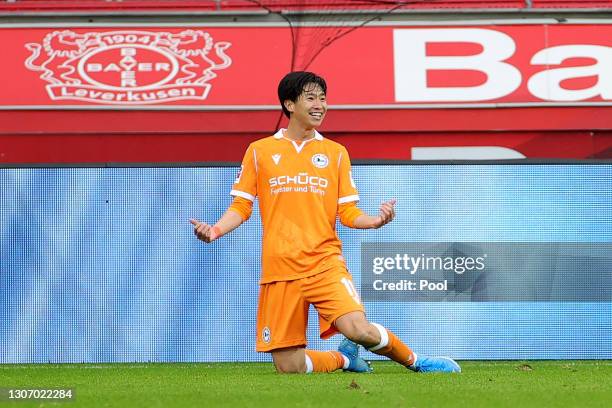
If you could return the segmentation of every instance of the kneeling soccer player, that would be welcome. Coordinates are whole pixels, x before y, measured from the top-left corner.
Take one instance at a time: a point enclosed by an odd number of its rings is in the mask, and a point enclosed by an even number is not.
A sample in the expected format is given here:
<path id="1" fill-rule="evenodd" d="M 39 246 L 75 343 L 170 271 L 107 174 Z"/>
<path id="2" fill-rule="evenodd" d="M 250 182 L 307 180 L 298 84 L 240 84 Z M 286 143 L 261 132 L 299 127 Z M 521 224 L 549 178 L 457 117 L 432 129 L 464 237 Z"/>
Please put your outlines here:
<path id="1" fill-rule="evenodd" d="M 308 72 L 291 72 L 282 79 L 277 90 L 283 112 L 289 119 L 288 128 L 279 130 L 275 135 L 255 141 L 248 147 L 231 193 L 234 199 L 229 208 L 214 226 L 192 219 L 197 237 L 208 244 L 235 229 L 250 217 L 254 199 L 258 196 L 263 228 L 262 271 L 257 320 L 257 352 L 271 352 L 277 371 L 282 373 L 329 372 L 339 369 L 357 372 L 368 372 L 372 369 L 359 355 L 359 344 L 374 353 L 385 356 L 414 371 L 427 372 L 435 371 L 460 372 L 460 367 L 453 360 L 441 357 L 435 358 L 418 356 L 388 329 L 368 321 L 342 256 L 341 245 L 334 228 L 337 216 L 345 226 L 362 229 L 378 228 L 393 220 L 395 199 L 383 203 L 377 216 L 367 215 L 356 206 L 359 196 L 352 178 L 349 155 L 342 145 L 325 138 L 315 130 L 321 125 L 327 110 L 326 94 L 327 86 L 323 78 Z M 321 338 L 326 339 L 339 332 L 347 337 L 336 351 L 305 350 L 308 309 L 312 303 L 318 312 Z"/>

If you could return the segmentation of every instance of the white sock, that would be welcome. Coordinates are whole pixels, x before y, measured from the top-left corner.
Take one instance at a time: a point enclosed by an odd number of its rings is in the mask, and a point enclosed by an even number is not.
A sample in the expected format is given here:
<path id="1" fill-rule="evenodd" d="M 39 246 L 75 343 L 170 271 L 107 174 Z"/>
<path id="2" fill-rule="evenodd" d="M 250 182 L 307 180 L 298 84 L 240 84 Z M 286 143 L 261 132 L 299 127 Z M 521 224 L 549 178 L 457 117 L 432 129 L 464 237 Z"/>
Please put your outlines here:
<path id="1" fill-rule="evenodd" d="M 350 361 L 348 357 L 343 354 L 342 355 L 344 362 L 344 364 L 342 368 L 344 369 L 348 369 L 349 365 L 350 365 Z"/>
<path id="2" fill-rule="evenodd" d="M 411 367 L 415 367 L 417 362 L 417 358 L 418 358 L 417 354 L 413 352 L 412 355 L 413 353 L 413 359 L 414 357 L 413 364 L 409 366 Z"/>
<path id="3" fill-rule="evenodd" d="M 306 373 L 312 373 L 313 371 L 313 364 L 311 360 L 308 355 L 305 355 L 306 369 Z"/>
<path id="4" fill-rule="evenodd" d="M 373 326 L 377 328 L 380 334 L 381 338 L 381 340 L 379 344 L 369 348 L 368 350 L 371 351 L 375 351 L 380 349 L 388 345 L 389 341 L 389 337 L 387 332 L 385 328 L 381 325 L 376 323 L 371 323 Z"/>

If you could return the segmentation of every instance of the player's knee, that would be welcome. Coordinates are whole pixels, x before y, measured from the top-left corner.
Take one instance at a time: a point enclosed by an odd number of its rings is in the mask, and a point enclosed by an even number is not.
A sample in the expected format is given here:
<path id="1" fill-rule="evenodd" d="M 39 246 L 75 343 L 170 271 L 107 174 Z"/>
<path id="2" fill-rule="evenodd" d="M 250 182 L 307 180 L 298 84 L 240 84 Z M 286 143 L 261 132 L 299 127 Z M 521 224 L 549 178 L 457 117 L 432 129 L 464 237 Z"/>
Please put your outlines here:
<path id="1" fill-rule="evenodd" d="M 302 373 L 306 371 L 305 363 L 301 364 L 295 361 L 291 360 L 282 360 L 278 361 L 275 361 L 275 367 L 277 372 L 282 374 L 297 373 Z"/>
<path id="2" fill-rule="evenodd" d="M 381 340 L 378 338 L 379 334 L 375 327 L 365 320 L 363 321 L 357 321 L 350 325 L 350 327 L 347 333 L 343 333 L 346 337 L 355 342 L 359 344 L 363 345 L 367 347 L 378 344 L 378 342 Z"/>

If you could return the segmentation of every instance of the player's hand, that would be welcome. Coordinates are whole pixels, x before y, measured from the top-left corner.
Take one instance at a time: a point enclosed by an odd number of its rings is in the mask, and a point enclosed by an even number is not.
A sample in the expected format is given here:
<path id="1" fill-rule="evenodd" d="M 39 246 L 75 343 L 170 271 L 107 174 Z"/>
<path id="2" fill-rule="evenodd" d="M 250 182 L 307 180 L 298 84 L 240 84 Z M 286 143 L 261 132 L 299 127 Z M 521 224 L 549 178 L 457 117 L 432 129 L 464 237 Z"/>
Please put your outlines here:
<path id="1" fill-rule="evenodd" d="M 379 228 L 387 224 L 393 220 L 395 216 L 395 211 L 394 207 L 396 203 L 396 199 L 391 199 L 393 200 L 386 201 L 382 203 L 379 209 L 379 214 L 375 224 L 375 228 Z"/>
<path id="2" fill-rule="evenodd" d="M 201 222 L 195 219 L 190 219 L 190 223 L 194 226 L 194 233 L 198 238 L 206 243 L 210 243 L 219 237 L 218 228 L 210 225 L 204 222 Z"/>

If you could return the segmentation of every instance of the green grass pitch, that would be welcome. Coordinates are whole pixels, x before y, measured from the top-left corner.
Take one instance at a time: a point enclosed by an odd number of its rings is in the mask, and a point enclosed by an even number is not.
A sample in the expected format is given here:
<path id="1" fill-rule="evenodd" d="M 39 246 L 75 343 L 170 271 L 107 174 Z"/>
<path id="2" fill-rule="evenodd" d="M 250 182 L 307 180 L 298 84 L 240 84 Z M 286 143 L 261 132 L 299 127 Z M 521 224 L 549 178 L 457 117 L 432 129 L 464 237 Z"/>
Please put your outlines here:
<path id="1" fill-rule="evenodd" d="M 75 400 L 62 402 L 40 401 L 0 402 L 0 406 L 29 407 L 215 407 L 363 407 L 556 407 L 612 407 L 612 361 L 533 361 L 529 362 L 461 362 L 463 374 L 415 374 L 389 362 L 374 362 L 374 374 L 337 373 L 302 375 L 277 375 L 271 363 L 167 363 L 101 364 L 54 364 L 0 365 L 0 387 L 29 388 L 72 387 L 75 391 Z"/>

